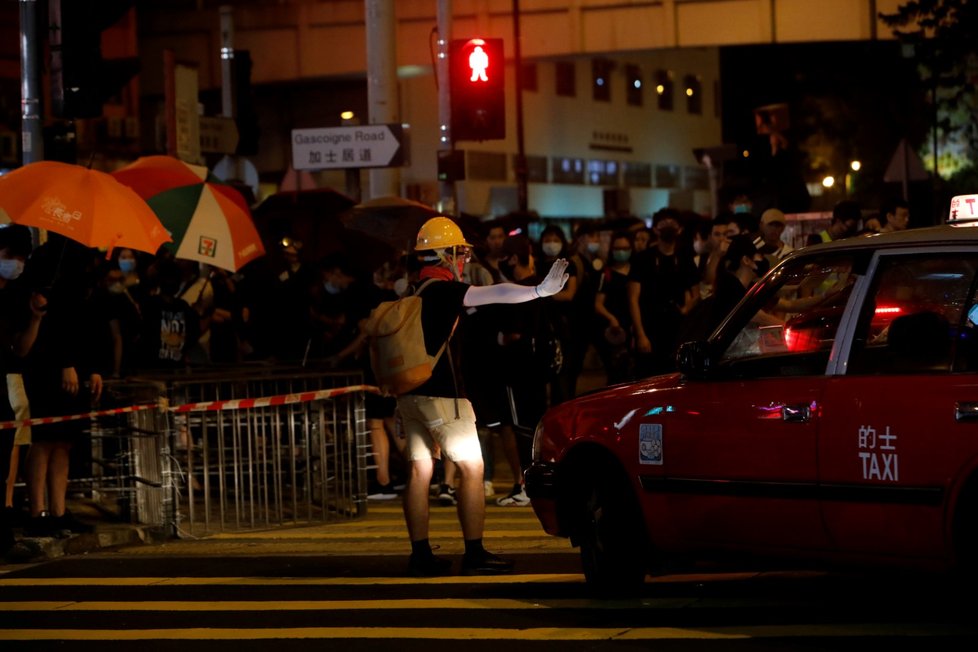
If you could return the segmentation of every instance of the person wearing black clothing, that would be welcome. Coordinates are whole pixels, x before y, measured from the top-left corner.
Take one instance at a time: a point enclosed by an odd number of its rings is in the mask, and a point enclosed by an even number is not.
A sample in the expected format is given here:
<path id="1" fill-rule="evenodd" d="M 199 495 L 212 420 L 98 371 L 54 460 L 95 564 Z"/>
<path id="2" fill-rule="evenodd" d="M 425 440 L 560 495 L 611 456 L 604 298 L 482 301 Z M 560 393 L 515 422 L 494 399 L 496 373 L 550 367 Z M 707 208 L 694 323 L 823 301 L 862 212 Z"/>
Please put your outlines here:
<path id="1" fill-rule="evenodd" d="M 495 501 L 502 506 L 526 506 L 530 504 L 522 479 L 524 470 L 530 463 L 533 430 L 547 408 L 547 384 L 551 377 L 552 351 L 548 349 L 549 340 L 554 336 L 548 311 L 552 308 L 552 298 L 541 301 L 499 307 L 498 341 L 500 345 L 498 364 L 502 371 L 504 407 L 500 412 L 500 431 L 506 457 L 515 481 L 511 492 Z M 514 236 L 507 240 L 503 250 L 508 256 L 505 265 L 515 283 L 528 287 L 537 286 L 541 280 L 535 273 L 531 242 L 524 236 Z"/>
<path id="2" fill-rule="evenodd" d="M 742 234 L 732 238 L 716 278 L 709 331 L 715 329 L 747 293 L 760 276 L 765 273 L 768 262 L 758 250 L 749 234 Z"/>
<path id="3" fill-rule="evenodd" d="M 137 344 L 137 366 L 138 370 L 161 369 L 179 370 L 188 367 L 188 350 L 199 338 L 198 314 L 184 301 L 176 297 L 180 282 L 180 273 L 172 260 L 160 259 L 151 268 L 146 282 L 148 291 L 140 307 L 141 319 L 140 335 Z"/>
<path id="4" fill-rule="evenodd" d="M 25 415 L 18 415 L 11 404 L 9 390 L 16 386 L 22 388 L 22 359 L 30 350 L 36 339 L 40 324 L 47 308 L 46 298 L 42 295 L 30 292 L 23 282 L 18 281 L 31 250 L 31 234 L 26 227 L 13 225 L 0 228 L 0 379 L 4 380 L 0 386 L 0 421 L 9 420 Z M 15 544 L 13 529 L 16 514 L 7 491 L 8 478 L 19 457 L 17 441 L 18 429 L 0 430 L 0 483 L 4 488 L 6 500 L 0 513 L 0 555 L 5 555 L 13 549 Z"/>
<path id="5" fill-rule="evenodd" d="M 601 330 L 602 336 L 598 341 L 598 350 L 605 368 L 609 385 L 626 381 L 629 377 L 630 357 L 629 352 L 632 338 L 631 331 L 632 324 L 628 300 L 628 280 L 633 252 L 632 238 L 628 232 L 617 232 L 612 237 L 609 264 L 603 272 L 594 302 L 595 314 L 604 321 Z"/>
<path id="6" fill-rule="evenodd" d="M 450 347 L 439 359 L 431 376 L 425 383 L 398 398 L 398 409 L 406 436 L 410 470 L 404 502 L 405 516 L 412 549 L 408 570 L 417 575 L 440 575 L 449 572 L 451 561 L 433 555 L 429 541 L 429 512 L 428 493 L 437 449 L 456 464 L 460 478 L 458 489 L 458 514 L 465 543 L 461 569 L 465 574 L 507 573 L 514 564 L 485 550 L 482 540 L 485 517 L 482 456 L 473 409 L 460 383 L 461 375 L 453 365 L 459 360 Z M 449 340 L 466 308 L 496 303 L 521 303 L 558 293 L 566 281 L 566 261 L 557 261 L 544 281 L 537 286 L 527 287 L 507 283 L 480 287 L 468 285 L 459 281 L 470 246 L 455 223 L 446 217 L 438 216 L 427 221 L 419 231 L 415 249 L 422 263 L 421 280 L 436 279 L 419 288 L 424 345 L 429 355 L 435 356 Z"/>
<path id="7" fill-rule="evenodd" d="M 101 328 L 108 328 L 106 320 L 92 311 L 91 295 L 94 289 L 100 256 L 98 252 L 62 238 L 50 238 L 31 258 L 28 269 L 34 278 L 51 279 L 49 294 L 50 308 L 41 324 L 35 344 L 25 359 L 24 379 L 32 417 L 64 416 L 89 411 L 101 395 L 102 377 L 97 371 L 96 349 L 92 345 Z M 63 537 L 91 531 L 91 526 L 77 521 L 67 509 L 66 498 L 70 467 L 70 452 L 74 444 L 84 441 L 85 427 L 83 420 L 32 426 L 32 442 L 28 458 L 28 484 L 31 518 L 24 532 L 29 536 L 52 536 Z"/>
<path id="8" fill-rule="evenodd" d="M 699 278 L 691 256 L 681 250 L 678 243 L 683 228 L 678 210 L 665 208 L 654 215 L 654 229 L 658 236 L 658 244 L 636 256 L 630 269 L 628 291 L 630 308 L 636 340 L 636 373 L 639 378 L 673 371 L 675 367 L 675 354 L 683 317 L 699 298 L 698 282 Z"/>
<path id="9" fill-rule="evenodd" d="M 554 306 L 551 312 L 553 319 L 553 327 L 558 335 L 564 356 L 563 363 L 557 375 L 550 384 L 550 399 L 553 406 L 575 397 L 576 389 L 576 375 L 566 356 L 574 348 L 571 323 L 574 318 L 573 303 L 578 291 L 583 272 L 575 262 L 561 227 L 552 224 L 546 227 L 541 233 L 539 242 L 541 255 L 537 265 L 537 272 L 545 277 L 556 260 L 568 260 L 567 271 L 569 278 L 563 289 L 553 297 Z"/>

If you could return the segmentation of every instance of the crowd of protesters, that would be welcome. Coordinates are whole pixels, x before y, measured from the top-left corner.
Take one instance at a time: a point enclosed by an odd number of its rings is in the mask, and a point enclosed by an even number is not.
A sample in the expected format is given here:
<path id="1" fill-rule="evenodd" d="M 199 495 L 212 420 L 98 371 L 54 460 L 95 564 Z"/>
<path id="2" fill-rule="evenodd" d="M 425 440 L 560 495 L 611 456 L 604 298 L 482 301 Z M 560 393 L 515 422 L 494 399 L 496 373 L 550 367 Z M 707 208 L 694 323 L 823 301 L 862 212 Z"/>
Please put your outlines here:
<path id="1" fill-rule="evenodd" d="M 154 256 L 122 248 L 107 253 L 89 249 L 56 235 L 32 251 L 30 231 L 20 226 L 0 227 L 0 367 L 7 380 L 6 400 L 0 400 L 0 420 L 33 417 L 85 412 L 98 402 L 104 380 L 144 374 L 179 373 L 198 365 L 229 365 L 255 360 L 361 370 L 371 378 L 362 325 L 372 308 L 405 292 L 417 280 L 418 262 L 411 255 L 386 262 L 369 275 L 357 263 L 356 252 L 336 253 L 311 261 L 298 242 L 286 239 L 268 255 L 236 273 L 174 258 L 163 250 Z M 471 307 L 459 327 L 458 354 L 466 358 L 463 382 L 475 409 L 484 451 L 486 497 L 494 495 L 494 438 L 498 438 L 516 484 L 496 501 L 502 505 L 528 505 L 521 481 L 535 424 L 549 406 L 574 398 L 585 361 L 598 359 L 609 384 L 673 370 L 679 341 L 705 338 L 765 271 L 793 250 L 782 238 L 787 218 L 776 207 L 754 216 L 748 198 L 737 197 L 714 219 L 670 208 L 661 209 L 650 220 L 582 221 L 571 233 L 552 223 L 534 240 L 501 222 L 484 222 L 462 280 L 476 286 L 507 282 L 535 286 L 557 260 L 570 260 L 567 286 L 554 296 L 527 305 Z M 29 513 L 23 531 L 29 536 L 64 536 L 88 530 L 65 506 L 71 443 L 83 440 L 81 422 L 0 431 L 0 476 L 6 481 L 5 508 L 0 526 L 0 552 L 12 543 L 9 525 L 20 518 L 12 489 L 18 476 L 27 480 Z M 404 445 L 397 435 L 393 401 L 370 396 L 367 413 L 377 470 L 371 498 L 396 497 L 392 459 Z M 835 207 L 830 227 L 810 238 L 809 244 L 853 236 L 863 230 L 891 231 L 908 228 L 909 210 L 904 202 L 887 202 L 876 216 L 864 220 L 859 206 L 850 200 Z M 454 504 L 452 467 L 445 465 L 436 498 Z"/>

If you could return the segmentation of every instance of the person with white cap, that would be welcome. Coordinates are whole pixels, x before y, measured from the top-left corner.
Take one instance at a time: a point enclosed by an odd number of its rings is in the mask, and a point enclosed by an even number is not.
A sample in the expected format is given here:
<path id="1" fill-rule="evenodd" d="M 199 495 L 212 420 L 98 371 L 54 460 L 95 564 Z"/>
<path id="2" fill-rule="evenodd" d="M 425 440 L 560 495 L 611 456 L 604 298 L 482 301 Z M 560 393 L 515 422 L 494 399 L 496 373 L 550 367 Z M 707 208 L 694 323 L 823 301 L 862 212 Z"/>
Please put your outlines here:
<path id="1" fill-rule="evenodd" d="M 454 329 L 467 308 L 497 303 L 514 304 L 554 295 L 562 289 L 568 277 L 566 260 L 557 261 L 545 279 L 535 287 L 507 283 L 478 287 L 461 282 L 462 269 L 471 247 L 456 224 L 448 217 L 438 216 L 427 221 L 419 230 L 415 249 L 422 266 L 420 280 L 438 279 L 419 288 L 421 303 L 421 321 L 426 351 L 433 356 L 448 343 L 446 355 L 439 356 L 430 378 L 418 387 L 398 397 L 397 405 L 407 442 L 407 455 L 410 465 L 404 504 L 405 517 L 412 548 L 408 571 L 419 576 L 445 575 L 451 570 L 451 561 L 434 555 L 429 542 L 429 510 L 428 495 L 436 450 L 456 464 L 459 476 L 457 509 L 465 544 L 462 566 L 462 574 L 489 574 L 510 572 L 514 563 L 485 550 L 482 540 L 485 516 L 482 456 L 473 409 L 460 384 L 461 375 L 454 367 L 458 357 L 452 355 Z"/>
<path id="2" fill-rule="evenodd" d="M 781 239 L 787 225 L 784 213 L 776 208 L 769 208 L 762 214 L 760 222 L 760 235 L 755 239 L 754 244 L 758 251 L 767 257 L 772 266 L 789 254 L 794 248 Z"/>

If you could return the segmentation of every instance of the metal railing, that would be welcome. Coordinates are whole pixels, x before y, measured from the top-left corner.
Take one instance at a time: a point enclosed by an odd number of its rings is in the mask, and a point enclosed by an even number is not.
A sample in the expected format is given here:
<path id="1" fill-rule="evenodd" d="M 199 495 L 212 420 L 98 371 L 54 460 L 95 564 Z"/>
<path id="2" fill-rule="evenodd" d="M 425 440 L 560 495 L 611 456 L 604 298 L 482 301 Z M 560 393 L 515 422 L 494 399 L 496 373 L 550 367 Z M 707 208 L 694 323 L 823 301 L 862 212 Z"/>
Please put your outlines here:
<path id="1" fill-rule="evenodd" d="M 92 423 L 93 461 L 92 495 L 97 501 L 113 498 L 120 514 L 133 521 L 159 527 L 165 536 L 201 536 L 221 531 L 356 518 L 365 514 L 367 435 L 362 391 L 321 400 L 260 407 L 178 413 L 163 409 L 100 417 Z M 153 377 L 108 384 L 103 408 L 157 402 L 170 406 L 267 397 L 358 385 L 363 381 L 359 373 L 326 373 L 268 368 Z"/>

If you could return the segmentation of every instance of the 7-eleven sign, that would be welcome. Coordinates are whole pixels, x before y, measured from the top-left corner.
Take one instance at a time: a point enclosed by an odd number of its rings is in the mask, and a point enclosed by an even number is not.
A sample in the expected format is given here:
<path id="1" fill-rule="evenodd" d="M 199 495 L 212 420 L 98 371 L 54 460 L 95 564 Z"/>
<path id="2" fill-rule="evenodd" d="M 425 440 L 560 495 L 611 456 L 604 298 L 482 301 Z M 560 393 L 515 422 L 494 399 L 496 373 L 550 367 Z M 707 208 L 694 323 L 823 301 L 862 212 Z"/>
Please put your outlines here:
<path id="1" fill-rule="evenodd" d="M 214 258 L 216 256 L 217 240 L 213 238 L 205 236 L 200 236 L 198 248 L 198 253 L 203 256 Z"/>

